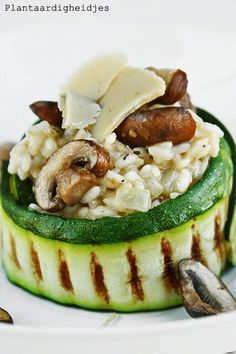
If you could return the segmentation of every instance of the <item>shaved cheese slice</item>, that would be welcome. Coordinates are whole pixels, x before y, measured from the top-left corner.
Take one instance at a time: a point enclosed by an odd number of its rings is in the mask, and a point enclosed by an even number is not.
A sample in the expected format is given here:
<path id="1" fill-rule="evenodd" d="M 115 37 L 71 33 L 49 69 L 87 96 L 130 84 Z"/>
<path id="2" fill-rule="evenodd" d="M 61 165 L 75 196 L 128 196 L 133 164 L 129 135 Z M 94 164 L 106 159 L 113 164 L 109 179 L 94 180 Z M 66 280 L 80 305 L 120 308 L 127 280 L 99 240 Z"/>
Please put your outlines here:
<path id="1" fill-rule="evenodd" d="M 101 108 L 97 103 L 86 97 L 80 95 L 73 92 L 68 91 L 66 95 L 60 97 L 59 106 L 63 116 L 62 127 L 64 129 L 68 128 L 75 129 L 82 129 L 90 125 L 95 123 L 95 118 L 100 114 Z"/>
<path id="2" fill-rule="evenodd" d="M 102 110 L 93 128 L 92 133 L 96 140 L 101 143 L 105 140 L 106 136 L 116 129 L 128 115 L 136 110 L 145 103 L 149 102 L 165 93 L 165 83 L 163 79 L 159 77 L 154 73 L 150 71 L 142 69 L 130 67 L 126 67 L 119 73 L 110 86 L 105 95 L 101 98 L 100 103 Z"/>
<path id="3" fill-rule="evenodd" d="M 111 54 L 96 58 L 90 61 L 82 67 L 78 73 L 72 77 L 72 78 L 65 86 L 62 90 L 62 95 L 69 90 L 77 93 L 83 96 L 86 96 L 95 101 L 99 100 L 105 93 L 113 80 L 124 66 L 126 65 L 127 60 L 125 56 L 121 54 Z"/>

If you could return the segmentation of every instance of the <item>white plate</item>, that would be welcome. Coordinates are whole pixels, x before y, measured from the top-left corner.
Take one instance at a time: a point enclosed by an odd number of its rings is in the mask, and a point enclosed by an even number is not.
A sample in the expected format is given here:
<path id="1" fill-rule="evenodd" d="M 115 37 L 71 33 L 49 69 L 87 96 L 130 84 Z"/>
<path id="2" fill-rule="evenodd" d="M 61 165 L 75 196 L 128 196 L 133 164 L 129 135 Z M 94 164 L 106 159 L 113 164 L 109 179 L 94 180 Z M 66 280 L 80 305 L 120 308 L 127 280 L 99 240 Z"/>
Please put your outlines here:
<path id="1" fill-rule="evenodd" d="M 59 87 L 64 81 L 83 61 L 98 54 L 113 51 L 124 51 L 133 65 L 152 65 L 182 67 L 189 73 L 190 89 L 194 102 L 215 114 L 235 133 L 236 124 L 235 115 L 236 69 L 235 61 L 236 51 L 236 31 L 235 22 L 236 4 L 234 0 L 223 1 L 203 0 L 192 2 L 186 0 L 172 1 L 151 0 L 142 3 L 132 0 L 121 1 L 109 0 L 110 12 L 106 14 L 48 14 L 4 13 L 2 4 L 0 11 L 0 81 L 1 115 L 0 141 L 17 140 L 34 119 L 27 106 L 34 101 L 40 99 L 56 99 Z M 131 314 L 122 314 L 110 328 L 102 326 L 109 316 L 108 313 L 94 312 L 61 306 L 34 296 L 9 283 L 0 270 L 0 305 L 12 313 L 16 326 L 0 326 L 0 354 L 22 353 L 27 354 L 51 353 L 138 354 L 193 354 L 197 353 L 222 354 L 236 349 L 235 327 L 236 323 L 236 313 L 227 314 L 211 318 L 196 320 L 190 319 L 181 307 L 166 311 Z M 236 296 L 236 269 L 230 269 L 223 277 Z M 50 4 L 52 0 L 42 0 L 41 3 Z M 97 4 L 105 4 L 102 0 L 98 0 Z M 16 5 L 23 2 L 15 0 Z"/>

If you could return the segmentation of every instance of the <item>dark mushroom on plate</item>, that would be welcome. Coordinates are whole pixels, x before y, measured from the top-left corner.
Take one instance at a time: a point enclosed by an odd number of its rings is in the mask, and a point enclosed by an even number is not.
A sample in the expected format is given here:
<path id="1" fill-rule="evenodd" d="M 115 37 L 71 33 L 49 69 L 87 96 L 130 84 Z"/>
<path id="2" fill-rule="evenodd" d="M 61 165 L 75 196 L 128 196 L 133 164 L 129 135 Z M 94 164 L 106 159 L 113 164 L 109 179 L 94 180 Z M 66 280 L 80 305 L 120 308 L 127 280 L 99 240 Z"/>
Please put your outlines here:
<path id="1" fill-rule="evenodd" d="M 58 211 L 64 208 L 65 204 L 74 205 L 78 203 L 83 194 L 93 186 L 98 185 L 97 178 L 105 175 L 109 168 L 110 160 L 110 156 L 108 152 L 98 144 L 88 140 L 74 140 L 64 145 L 51 155 L 42 169 L 39 174 L 35 184 L 35 195 L 37 203 L 42 209 L 50 211 Z"/>
<path id="2" fill-rule="evenodd" d="M 5 310 L 1 308 L 0 309 L 0 323 L 11 324 L 13 324 L 14 323 L 12 318 L 9 313 Z"/>
<path id="3" fill-rule="evenodd" d="M 236 303 L 235 299 L 221 279 L 201 263 L 191 259 L 183 259 L 179 264 L 178 268 L 179 272 L 180 288 L 185 308 L 189 315 L 194 318 L 222 313 L 236 310 Z"/>

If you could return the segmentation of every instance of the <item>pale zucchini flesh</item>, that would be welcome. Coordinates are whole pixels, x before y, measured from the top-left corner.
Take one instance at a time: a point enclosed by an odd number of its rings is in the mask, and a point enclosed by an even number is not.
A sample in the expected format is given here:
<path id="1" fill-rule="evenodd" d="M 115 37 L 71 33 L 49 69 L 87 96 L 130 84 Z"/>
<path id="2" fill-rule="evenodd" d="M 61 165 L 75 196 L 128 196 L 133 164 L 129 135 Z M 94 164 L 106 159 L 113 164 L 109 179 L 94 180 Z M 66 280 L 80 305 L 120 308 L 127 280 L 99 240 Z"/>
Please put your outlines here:
<path id="1" fill-rule="evenodd" d="M 64 304 L 68 304 L 93 309 L 100 309 L 122 311 L 126 312 L 162 309 L 182 304 L 179 292 L 176 265 L 182 258 L 191 257 L 201 261 L 217 274 L 221 273 L 225 266 L 226 260 L 226 245 L 223 231 L 227 216 L 229 196 L 222 199 L 206 212 L 175 228 L 140 238 L 129 242 L 121 242 L 113 244 L 90 245 L 76 244 L 53 240 L 38 236 L 31 232 L 16 225 L 1 208 L 2 230 L 2 254 L 4 268 L 9 279 L 14 283 L 34 293 Z"/>

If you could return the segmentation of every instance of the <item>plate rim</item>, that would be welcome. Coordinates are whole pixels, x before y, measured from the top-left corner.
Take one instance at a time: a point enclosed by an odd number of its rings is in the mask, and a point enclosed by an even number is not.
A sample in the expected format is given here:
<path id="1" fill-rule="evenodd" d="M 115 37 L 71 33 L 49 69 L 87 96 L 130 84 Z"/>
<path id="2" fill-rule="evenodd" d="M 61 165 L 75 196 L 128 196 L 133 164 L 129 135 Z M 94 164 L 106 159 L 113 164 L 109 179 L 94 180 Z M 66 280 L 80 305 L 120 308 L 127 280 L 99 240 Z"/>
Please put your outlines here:
<path id="1" fill-rule="evenodd" d="M 188 320 L 184 319 L 163 323 L 141 326 L 133 326 L 118 327 L 114 326 L 83 329 L 73 329 L 64 327 L 40 326 L 23 325 L 13 324 L 15 325 L 7 324 L 0 324 L 0 334 L 23 335 L 30 334 L 38 336 L 50 337 L 53 336 L 76 337 L 78 338 L 85 337 L 89 338 L 94 337 L 100 338 L 106 336 L 118 336 L 122 335 L 124 337 L 142 334 L 155 335 L 178 330 L 182 330 L 186 328 L 194 330 L 193 329 L 200 326 L 210 328 L 217 327 L 219 324 L 223 326 L 223 325 L 233 321 L 236 325 L 236 310 L 234 311 L 216 315 L 212 315 L 207 317 L 194 319 L 190 318 Z"/>

